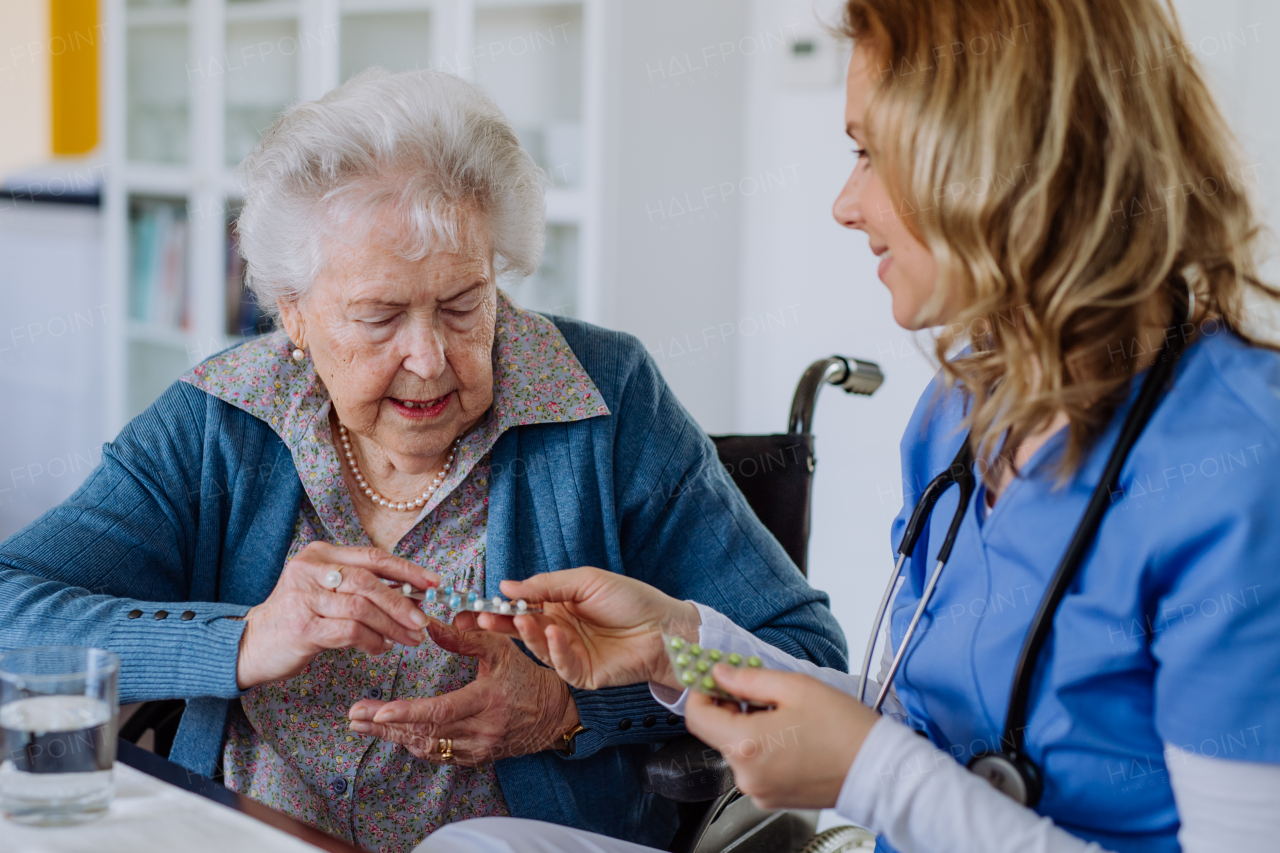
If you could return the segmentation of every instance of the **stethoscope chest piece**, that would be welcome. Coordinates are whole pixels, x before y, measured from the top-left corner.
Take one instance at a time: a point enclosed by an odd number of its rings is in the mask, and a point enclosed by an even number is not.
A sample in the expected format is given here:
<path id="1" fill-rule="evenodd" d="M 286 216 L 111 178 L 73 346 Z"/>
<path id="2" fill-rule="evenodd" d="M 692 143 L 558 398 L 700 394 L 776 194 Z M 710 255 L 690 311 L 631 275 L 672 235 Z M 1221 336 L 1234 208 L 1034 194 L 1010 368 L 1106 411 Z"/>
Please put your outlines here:
<path id="1" fill-rule="evenodd" d="M 993 787 L 1020 804 L 1029 807 L 1034 807 L 1039 800 L 1042 792 L 1042 783 L 1039 772 L 1033 762 L 999 752 L 987 752 L 974 756 L 967 766 L 970 771 L 989 782 Z"/>

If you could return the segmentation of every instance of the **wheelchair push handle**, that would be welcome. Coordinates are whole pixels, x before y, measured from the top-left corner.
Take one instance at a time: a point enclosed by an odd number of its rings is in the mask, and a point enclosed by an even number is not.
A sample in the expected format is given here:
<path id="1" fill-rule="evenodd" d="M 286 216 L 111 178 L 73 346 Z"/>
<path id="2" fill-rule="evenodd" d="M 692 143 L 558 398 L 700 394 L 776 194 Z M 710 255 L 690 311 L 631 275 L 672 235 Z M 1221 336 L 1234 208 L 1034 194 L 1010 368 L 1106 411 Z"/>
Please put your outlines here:
<path id="1" fill-rule="evenodd" d="M 839 386 L 849 393 L 870 396 L 880 387 L 884 380 L 884 376 L 878 364 L 837 355 L 816 361 L 802 374 L 793 399 L 790 414 L 788 432 L 794 434 L 811 432 L 817 398 L 822 386 L 827 384 Z"/>

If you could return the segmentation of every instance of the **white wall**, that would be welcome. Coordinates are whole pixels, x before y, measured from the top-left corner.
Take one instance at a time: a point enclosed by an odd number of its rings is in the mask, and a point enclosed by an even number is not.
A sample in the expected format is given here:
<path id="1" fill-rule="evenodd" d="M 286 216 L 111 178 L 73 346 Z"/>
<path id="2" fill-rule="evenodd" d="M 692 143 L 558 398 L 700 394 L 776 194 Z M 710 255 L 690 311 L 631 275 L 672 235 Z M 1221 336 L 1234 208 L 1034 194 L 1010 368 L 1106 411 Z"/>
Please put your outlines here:
<path id="1" fill-rule="evenodd" d="M 839 228 L 830 215 L 831 204 L 851 169 L 850 145 L 843 133 L 843 80 L 824 87 L 804 89 L 782 85 L 775 64 L 754 61 L 748 65 L 744 175 L 793 166 L 797 179 L 791 187 L 753 197 L 743 207 L 742 271 L 736 309 L 743 318 L 784 310 L 797 322 L 737 340 L 737 431 L 749 432 L 783 431 L 789 399 L 800 373 L 810 361 L 833 352 L 878 361 L 886 374 L 885 386 L 872 398 L 849 398 L 833 390 L 821 397 L 815 422 L 818 462 L 809 573 L 814 585 L 825 590 L 858 658 L 892 563 L 888 529 L 902 502 L 898 445 L 905 423 L 935 369 L 918 348 L 931 352 L 928 340 L 905 333 L 891 321 L 890 303 L 864 235 Z M 1274 153 L 1280 140 L 1280 116 L 1273 93 L 1280 78 L 1280 4 L 1272 0 L 1176 0 L 1189 39 L 1206 65 L 1260 180 L 1257 192 L 1273 228 L 1280 224 L 1271 201 L 1280 193 L 1280 168 Z M 766 31 L 813 19 L 813 9 L 833 15 L 838 0 L 752 0 L 750 31 Z M 1273 264 L 1270 279 L 1280 279 Z"/>
<path id="2" fill-rule="evenodd" d="M 49 11 L 47 2 L 32 0 L 0 0 L 0 115 L 4 118 L 0 133 L 0 177 L 15 169 L 41 162 L 48 158 L 51 148 L 50 105 L 50 80 L 48 46 Z"/>
<path id="3" fill-rule="evenodd" d="M 735 47 L 747 33 L 747 6 L 740 0 L 631 0 L 612 4 L 615 43 L 621 45 L 613 64 L 611 133 L 615 135 L 616 161 L 605 163 L 612 185 L 606 196 L 604 229 L 611 235 L 604 276 L 612 304 L 605 307 L 606 324 L 637 335 L 650 350 L 677 396 L 709 432 L 730 432 L 735 416 L 735 341 L 718 330 L 737 321 L 740 199 L 719 187 L 742 179 L 741 140 L 744 117 L 746 63 Z"/>
<path id="4" fill-rule="evenodd" d="M 1280 4 L 1274 0 L 1174 0 L 1188 43 L 1188 48 L 1208 69 L 1210 81 L 1231 127 L 1244 148 L 1246 176 L 1257 179 L 1253 195 L 1271 230 L 1280 233 L 1280 209 L 1274 200 L 1280 195 L 1280 163 L 1275 155 L 1280 148 L 1280 112 L 1277 108 L 1277 85 L 1280 81 Z M 1265 277 L 1272 282 L 1280 281 L 1280 264 L 1273 245 L 1268 251 Z"/>

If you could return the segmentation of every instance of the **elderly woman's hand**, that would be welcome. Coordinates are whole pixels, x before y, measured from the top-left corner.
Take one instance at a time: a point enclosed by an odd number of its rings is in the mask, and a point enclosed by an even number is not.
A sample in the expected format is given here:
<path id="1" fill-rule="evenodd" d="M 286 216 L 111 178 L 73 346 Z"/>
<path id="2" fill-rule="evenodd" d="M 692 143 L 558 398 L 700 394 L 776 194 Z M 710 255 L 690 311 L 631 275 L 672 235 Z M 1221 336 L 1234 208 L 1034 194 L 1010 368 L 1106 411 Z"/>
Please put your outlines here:
<path id="1" fill-rule="evenodd" d="M 588 689 L 652 682 L 680 689 L 662 644 L 663 631 L 696 641 L 700 620 L 697 608 L 633 578 L 591 567 L 585 567 L 536 575 L 523 581 L 503 581 L 500 587 L 506 596 L 536 601 L 544 612 L 513 617 L 480 614 L 479 626 L 520 638 L 539 659 L 556 669 L 561 678 L 576 687 Z"/>
<path id="2" fill-rule="evenodd" d="M 383 702 L 363 700 L 350 708 L 351 730 L 405 745 L 414 756 L 439 763 L 443 761 L 438 746 L 440 738 L 452 738 L 453 763 L 472 767 L 499 759 L 548 749 L 563 743 L 562 736 L 578 724 L 577 708 L 566 685 L 550 670 L 533 662 L 509 639 L 476 628 L 473 613 L 461 613 L 453 626 L 433 619 L 428 627 L 432 639 L 444 650 L 477 658 L 479 666 L 476 680 L 454 692 L 435 697 Z"/>
<path id="3" fill-rule="evenodd" d="M 419 589 L 439 585 L 439 575 L 373 547 L 342 547 L 314 541 L 286 564 L 267 601 L 248 610 L 239 649 L 237 681 L 241 689 L 297 675 L 323 649 L 356 647 L 372 655 L 382 654 L 396 644 L 421 645 L 427 617 L 414 602 L 382 582 L 382 578 L 410 583 Z M 343 579 L 336 590 L 324 586 L 321 581 L 333 569 L 339 569 Z"/>

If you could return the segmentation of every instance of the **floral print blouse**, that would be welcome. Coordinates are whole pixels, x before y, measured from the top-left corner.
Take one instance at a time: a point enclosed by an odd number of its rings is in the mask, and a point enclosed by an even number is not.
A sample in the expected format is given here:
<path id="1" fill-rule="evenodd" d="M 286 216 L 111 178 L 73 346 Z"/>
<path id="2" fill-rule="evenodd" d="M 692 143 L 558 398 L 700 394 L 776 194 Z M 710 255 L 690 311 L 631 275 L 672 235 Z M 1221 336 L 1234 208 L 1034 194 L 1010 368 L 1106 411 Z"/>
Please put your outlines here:
<path id="1" fill-rule="evenodd" d="M 376 658 L 354 649 L 323 651 L 297 677 L 252 688 L 230 709 L 222 763 L 227 786 L 366 850 L 393 853 L 408 851 L 439 826 L 458 820 L 507 813 L 493 765 L 469 768 L 418 760 L 402 746 L 348 730 L 348 707 L 365 698 L 385 700 L 436 696 L 459 689 L 476 677 L 476 661 L 441 650 L 429 640 L 419 647 L 398 646 Z M 444 585 L 483 590 L 484 581 L 490 450 L 506 429 L 539 423 L 571 421 L 609 414 L 602 397 L 552 321 L 519 308 L 500 291 L 493 351 L 494 399 L 486 418 L 462 440 L 452 470 L 393 552 L 439 573 Z M 282 331 L 237 346 L 193 369 L 183 380 L 269 423 L 290 449 L 305 492 L 287 559 L 315 540 L 344 545 L 371 545 L 351 504 L 330 430 L 328 393 L 309 362 L 291 359 L 292 346 Z M 425 611 L 446 621 L 452 616 L 440 604 L 423 604 Z"/>

